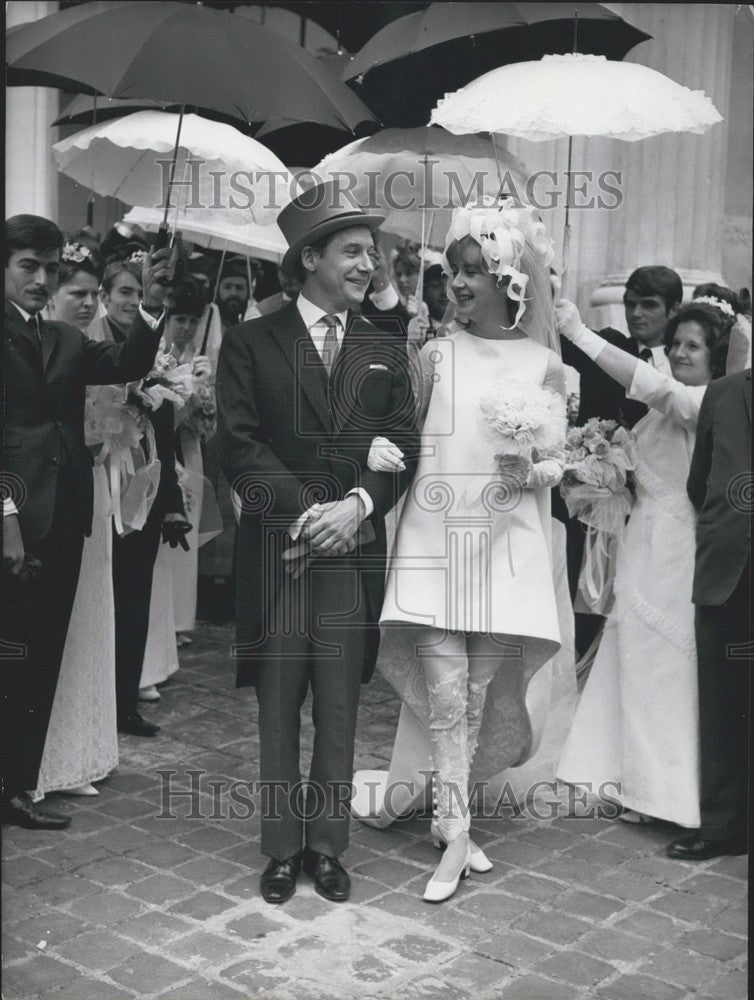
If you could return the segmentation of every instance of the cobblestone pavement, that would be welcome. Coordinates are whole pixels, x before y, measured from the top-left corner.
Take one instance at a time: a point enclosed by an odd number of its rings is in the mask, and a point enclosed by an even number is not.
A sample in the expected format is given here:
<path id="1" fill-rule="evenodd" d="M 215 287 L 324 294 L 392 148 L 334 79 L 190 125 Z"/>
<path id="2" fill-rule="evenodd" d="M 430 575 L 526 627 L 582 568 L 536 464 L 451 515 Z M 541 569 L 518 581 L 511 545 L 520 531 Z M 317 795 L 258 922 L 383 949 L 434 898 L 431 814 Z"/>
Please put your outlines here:
<path id="1" fill-rule="evenodd" d="M 100 788 L 99 798 L 54 797 L 54 806 L 73 814 L 72 828 L 62 833 L 4 828 L 3 906 L 4 996 L 7 1000 L 116 1000 L 130 998 L 310 1000 L 463 998 L 513 1000 L 682 1000 L 742 1000 L 746 996 L 747 858 L 725 858 L 692 865 L 667 859 L 663 849 L 674 833 L 670 828 L 638 827 L 602 819 L 507 817 L 476 822 L 475 836 L 496 864 L 492 873 L 470 877 L 450 902 L 434 907 L 420 900 L 422 888 L 438 858 L 428 839 L 428 820 L 419 817 L 382 832 L 354 822 L 351 847 L 343 859 L 353 876 L 353 899 L 339 906 L 321 899 L 302 875 L 296 897 L 281 907 L 268 906 L 259 898 L 259 820 L 220 818 L 224 806 L 208 782 L 255 778 L 256 744 L 253 693 L 235 690 L 228 656 L 230 629 L 206 625 L 181 655 L 182 668 L 146 713 L 164 727 L 156 739 L 123 738 L 120 767 Z M 397 700 L 378 677 L 362 693 L 356 765 L 379 768 L 387 763 L 397 716 Z M 161 818 L 161 781 L 158 770 L 173 769 L 174 788 L 188 793 L 173 805 L 176 818 Z"/>

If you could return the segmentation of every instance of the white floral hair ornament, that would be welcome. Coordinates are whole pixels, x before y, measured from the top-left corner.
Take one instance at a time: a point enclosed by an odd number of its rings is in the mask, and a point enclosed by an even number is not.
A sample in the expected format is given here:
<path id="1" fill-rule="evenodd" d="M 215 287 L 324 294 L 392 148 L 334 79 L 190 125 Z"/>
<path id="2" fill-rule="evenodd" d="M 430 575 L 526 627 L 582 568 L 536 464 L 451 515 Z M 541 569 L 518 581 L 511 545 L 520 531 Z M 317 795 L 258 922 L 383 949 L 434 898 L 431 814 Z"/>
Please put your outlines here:
<path id="1" fill-rule="evenodd" d="M 137 250 L 132 252 L 128 259 L 128 262 L 141 266 L 143 266 L 145 261 L 146 255 L 145 250 Z"/>
<path id="2" fill-rule="evenodd" d="M 692 304 L 700 303 L 704 303 L 714 307 L 732 318 L 735 318 L 735 311 L 729 303 L 716 297 L 710 296 L 699 296 L 692 299 Z"/>
<path id="3" fill-rule="evenodd" d="M 80 243 L 66 243 L 63 248 L 61 256 L 61 260 L 66 263 L 83 263 L 92 261 L 92 254 L 89 248 Z"/>
<path id="4" fill-rule="evenodd" d="M 511 330 L 518 325 L 526 308 L 525 294 L 529 278 L 520 270 L 523 253 L 528 247 L 542 267 L 548 267 L 555 255 L 555 248 L 547 233 L 544 225 L 536 216 L 533 207 L 516 202 L 512 197 L 499 202 L 492 201 L 455 209 L 447 236 L 443 261 L 444 270 L 449 276 L 451 271 L 447 256 L 447 248 L 454 242 L 469 236 L 479 244 L 483 258 L 491 274 L 496 275 L 499 281 L 506 277 L 510 279 L 507 291 L 508 296 L 519 304 Z M 453 298 L 451 289 L 448 295 Z"/>

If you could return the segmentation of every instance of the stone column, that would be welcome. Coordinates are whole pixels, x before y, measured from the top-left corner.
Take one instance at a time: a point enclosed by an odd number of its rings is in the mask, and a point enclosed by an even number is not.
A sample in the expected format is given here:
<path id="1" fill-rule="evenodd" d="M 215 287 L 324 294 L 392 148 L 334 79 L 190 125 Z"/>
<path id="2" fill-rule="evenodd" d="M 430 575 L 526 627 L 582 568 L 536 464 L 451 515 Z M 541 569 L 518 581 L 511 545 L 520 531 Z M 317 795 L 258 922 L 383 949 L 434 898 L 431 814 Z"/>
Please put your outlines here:
<path id="1" fill-rule="evenodd" d="M 50 125 L 59 112 L 59 91 L 53 88 L 21 87 L 7 87 L 6 92 L 6 118 L 5 183 L 6 217 L 25 213 L 40 215 L 55 221 L 57 216 L 58 175 L 50 149 L 57 137 Z M 58 3 L 50 0 L 25 0 L 5 4 L 7 27 L 37 20 L 58 10 Z"/>
<path id="2" fill-rule="evenodd" d="M 625 328 L 622 305 L 623 286 L 630 272 L 639 265 L 663 264 L 674 268 L 682 277 L 685 298 L 689 298 L 695 285 L 705 281 L 722 282 L 722 238 L 724 218 L 732 42 L 735 6 L 708 4 L 613 4 L 615 11 L 652 35 L 653 39 L 636 47 L 625 60 L 649 66 L 692 90 L 704 90 L 725 120 L 702 134 L 667 134 L 633 143 L 612 143 L 624 147 L 615 153 L 623 169 L 623 205 L 608 216 L 602 279 L 591 294 L 589 319 L 593 325 Z"/>

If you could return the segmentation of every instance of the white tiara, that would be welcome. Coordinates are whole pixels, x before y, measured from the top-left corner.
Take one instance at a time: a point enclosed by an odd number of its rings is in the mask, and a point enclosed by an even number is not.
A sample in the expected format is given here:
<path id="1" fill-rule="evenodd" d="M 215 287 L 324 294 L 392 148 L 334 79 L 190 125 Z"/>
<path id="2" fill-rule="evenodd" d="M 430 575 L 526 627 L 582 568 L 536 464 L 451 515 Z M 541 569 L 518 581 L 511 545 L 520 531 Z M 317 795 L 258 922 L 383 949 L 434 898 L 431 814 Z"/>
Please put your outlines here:
<path id="1" fill-rule="evenodd" d="M 735 318 L 735 312 L 728 302 L 712 296 L 701 296 L 693 298 L 692 303 L 704 303 L 719 309 L 722 312 L 732 318 Z"/>

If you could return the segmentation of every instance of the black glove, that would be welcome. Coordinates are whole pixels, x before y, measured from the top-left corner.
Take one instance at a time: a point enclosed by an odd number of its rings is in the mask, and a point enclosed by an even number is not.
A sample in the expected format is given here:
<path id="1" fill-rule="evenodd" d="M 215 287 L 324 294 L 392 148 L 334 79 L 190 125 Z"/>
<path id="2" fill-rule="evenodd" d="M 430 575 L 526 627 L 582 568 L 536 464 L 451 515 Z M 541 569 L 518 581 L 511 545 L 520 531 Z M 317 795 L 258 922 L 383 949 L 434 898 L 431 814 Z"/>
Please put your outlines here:
<path id="1" fill-rule="evenodd" d="M 184 520 L 165 520 L 161 526 L 162 542 L 168 542 L 171 548 L 176 548 L 179 544 L 185 551 L 189 551 L 189 544 L 185 537 L 192 529 L 191 524 Z"/>

